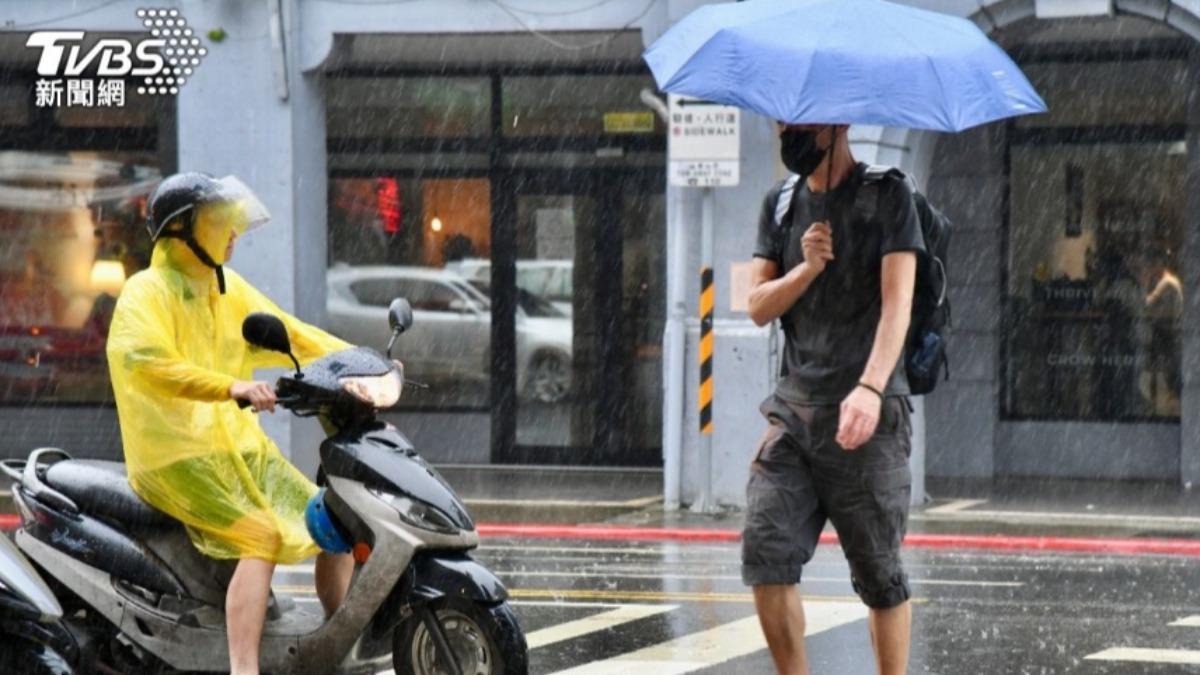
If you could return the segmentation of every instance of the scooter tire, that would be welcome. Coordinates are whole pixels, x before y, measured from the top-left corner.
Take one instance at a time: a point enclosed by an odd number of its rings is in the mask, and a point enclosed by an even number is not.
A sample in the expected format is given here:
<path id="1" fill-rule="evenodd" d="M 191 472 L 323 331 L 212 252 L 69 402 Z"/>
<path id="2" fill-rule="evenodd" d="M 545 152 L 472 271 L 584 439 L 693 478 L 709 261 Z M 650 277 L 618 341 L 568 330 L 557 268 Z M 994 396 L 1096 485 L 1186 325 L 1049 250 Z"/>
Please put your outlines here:
<path id="1" fill-rule="evenodd" d="M 454 598 L 441 598 L 430 602 L 430 607 L 443 625 L 444 630 L 448 628 L 446 622 L 457 615 L 467 618 L 477 627 L 491 658 L 487 675 L 528 675 L 528 659 L 526 639 L 515 614 L 507 601 L 496 605 L 490 605 Z M 419 614 L 414 613 L 395 628 L 393 650 L 393 666 L 397 675 L 436 675 L 424 667 L 417 652 L 416 641 L 422 640 L 422 648 L 431 639 L 424 627 Z M 478 671 L 467 671 L 463 675 L 478 675 Z"/>
<path id="2" fill-rule="evenodd" d="M 23 638 L 0 634 L 0 673 L 19 673 L 23 675 L 73 675 L 77 672 L 64 656 L 55 651 L 52 647 Z"/>

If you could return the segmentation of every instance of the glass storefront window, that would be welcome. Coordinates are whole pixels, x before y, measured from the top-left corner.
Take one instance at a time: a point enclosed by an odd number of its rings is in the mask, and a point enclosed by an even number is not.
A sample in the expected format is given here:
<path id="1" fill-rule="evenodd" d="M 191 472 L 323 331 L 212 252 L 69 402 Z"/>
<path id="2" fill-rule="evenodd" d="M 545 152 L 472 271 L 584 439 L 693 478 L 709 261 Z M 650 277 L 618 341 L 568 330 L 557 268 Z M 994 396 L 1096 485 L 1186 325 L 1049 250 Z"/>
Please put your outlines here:
<path id="1" fill-rule="evenodd" d="M 104 345 L 115 301 L 125 279 L 149 263 L 149 242 L 144 229 L 144 200 L 160 178 L 157 158 L 151 153 L 74 152 L 62 153 L 0 151 L 0 299 L 0 403 L 95 402 L 111 400 Z"/>
<path id="2" fill-rule="evenodd" d="M 590 280 L 598 263 L 597 255 L 585 255 L 599 225 L 596 201 L 592 195 L 574 194 L 566 186 L 557 194 L 522 194 L 517 196 L 517 282 L 520 298 L 516 309 L 518 410 L 517 444 L 523 446 L 566 449 L 592 445 L 595 434 L 594 407 L 600 390 L 595 372 L 602 362 L 595 348 L 597 329 L 592 297 L 565 295 L 565 282 L 558 291 L 556 302 L 538 292 L 552 290 L 549 280 L 579 277 Z M 528 312 L 531 299 L 539 300 L 540 311 Z M 588 288 L 591 284 L 581 283 L 580 288 Z"/>
<path id="3" fill-rule="evenodd" d="M 396 343 L 395 355 L 405 363 L 407 377 L 430 388 L 410 387 L 401 400 L 400 409 L 487 409 L 489 397 L 490 304 L 485 292 L 471 282 L 487 282 L 491 239 L 490 187 L 487 179 L 469 178 L 426 179 L 383 177 L 375 178 L 334 178 L 330 184 L 328 329 L 349 341 L 383 350 L 388 343 L 387 307 L 394 298 L 405 297 L 413 305 L 415 325 Z"/>
<path id="4" fill-rule="evenodd" d="M 1127 17 L 1117 20 L 1037 22 L 1011 35 L 1019 41 L 1009 45 L 1029 78 L 1045 98 L 1050 112 L 1014 119 L 1006 129 L 1007 227 L 1002 336 L 1002 418 L 1009 420 L 1105 422 L 1178 422 L 1181 412 L 1181 317 L 1185 293 L 1184 231 L 1193 217 L 1186 212 L 1188 175 L 1188 89 L 1196 79 L 1188 46 L 1176 33 Z"/>
<path id="5" fill-rule="evenodd" d="M 636 75 L 552 75 L 505 77 L 502 81 L 503 100 L 502 104 L 503 134 L 508 137 L 588 136 L 641 134 L 650 135 L 665 133 L 662 122 L 639 98 L 643 88 L 657 91 L 650 76 Z"/>
<path id="6" fill-rule="evenodd" d="M 28 124 L 30 117 L 30 108 L 28 100 L 28 88 L 21 86 L 5 85 L 0 87 L 0 126 L 17 127 Z"/>
<path id="7" fill-rule="evenodd" d="M 327 328 L 350 341 L 382 349 L 387 343 L 386 305 L 395 297 L 406 297 L 414 307 L 414 327 L 396 343 L 396 355 L 405 362 L 408 378 L 429 387 L 406 389 L 393 421 L 436 461 L 654 464 L 661 461 L 661 356 L 664 199 L 661 192 L 666 130 L 640 98 L 643 89 L 655 89 L 649 74 L 579 73 L 513 74 L 502 65 L 462 75 L 372 74 L 368 64 L 349 64 L 326 81 L 330 188 Z M 515 278 L 495 286 L 494 265 L 515 266 Z"/>
<path id="8" fill-rule="evenodd" d="M 1009 241 L 1008 281 L 1009 319 L 1007 323 L 1008 359 L 1006 414 L 1014 417 L 1109 421 L 1147 419 L 1177 419 L 1180 413 L 1180 320 L 1184 292 L 1180 256 L 1186 195 L 1175 187 L 1186 183 L 1186 151 L 1182 142 L 1017 145 L 1011 149 L 1012 212 Z"/>
<path id="9" fill-rule="evenodd" d="M 487 77 L 413 77 L 338 77 L 327 80 L 328 93 L 327 102 L 328 138 L 335 139 L 483 138 L 490 135 L 491 84 Z"/>

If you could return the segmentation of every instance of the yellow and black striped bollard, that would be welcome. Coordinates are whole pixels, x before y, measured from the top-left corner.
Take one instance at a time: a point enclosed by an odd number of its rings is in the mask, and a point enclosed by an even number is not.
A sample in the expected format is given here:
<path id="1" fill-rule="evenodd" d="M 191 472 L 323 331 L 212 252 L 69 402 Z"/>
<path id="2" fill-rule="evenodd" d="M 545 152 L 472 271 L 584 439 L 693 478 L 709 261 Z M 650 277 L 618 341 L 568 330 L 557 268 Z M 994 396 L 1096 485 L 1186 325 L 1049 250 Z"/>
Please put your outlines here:
<path id="1" fill-rule="evenodd" d="M 713 402 L 713 362 L 714 340 L 713 332 L 714 310 L 714 275 L 711 267 L 703 267 L 701 271 L 700 322 L 699 358 L 700 362 L 699 397 L 698 395 L 700 430 L 702 434 L 711 435 L 713 430 L 712 406 Z"/>

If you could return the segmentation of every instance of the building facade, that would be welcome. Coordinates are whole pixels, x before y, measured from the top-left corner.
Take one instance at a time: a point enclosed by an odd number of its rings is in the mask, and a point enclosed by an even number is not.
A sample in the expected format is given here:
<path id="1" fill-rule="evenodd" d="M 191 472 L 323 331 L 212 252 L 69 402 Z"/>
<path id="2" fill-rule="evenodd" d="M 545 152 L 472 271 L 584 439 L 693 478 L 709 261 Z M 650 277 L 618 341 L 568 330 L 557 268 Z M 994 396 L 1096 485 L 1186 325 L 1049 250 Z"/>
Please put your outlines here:
<path id="1" fill-rule="evenodd" d="M 120 447 L 103 358 L 104 321 L 123 278 L 145 265 L 148 246 L 139 225 L 141 204 L 157 177 L 181 169 L 240 175 L 271 208 L 274 223 L 242 240 L 232 266 L 291 311 L 357 342 L 382 347 L 386 340 L 385 305 L 398 294 L 413 301 L 418 325 L 397 347 L 414 381 L 393 417 L 433 462 L 662 466 L 667 503 L 689 503 L 701 490 L 695 398 L 700 199 L 697 191 L 666 186 L 666 125 L 647 98 L 660 95 L 639 56 L 646 45 L 702 1 L 618 0 L 585 9 L 484 0 L 391 3 L 293 0 L 164 3 L 206 51 L 173 96 L 137 92 L 148 84 L 127 77 L 124 106 L 70 104 L 65 84 L 60 106 L 39 98 L 39 51 L 25 46 L 32 31 L 85 30 L 85 47 L 104 37 L 145 37 L 143 3 L 29 3 L 0 0 L 0 286 L 2 455 L 17 456 L 38 445 L 58 445 L 81 455 L 119 457 Z M 1146 479 L 1185 484 L 1200 475 L 1199 337 L 1196 328 L 1197 200 L 1198 7 L 1189 2 L 1057 0 L 925 1 L 914 4 L 971 18 L 1017 59 L 1051 106 L 1051 114 L 949 135 L 865 127 L 852 130 L 854 152 L 864 161 L 896 165 L 910 172 L 955 223 L 951 254 L 952 378 L 920 404 L 913 462 L 919 476 L 985 479 L 1006 475 Z M 740 503 L 752 444 L 762 424 L 756 409 L 777 373 L 778 337 L 754 326 L 731 302 L 734 266 L 749 259 L 763 193 L 781 174 L 772 120 L 742 116 L 741 183 L 715 196 L 716 324 L 713 492 L 720 502 Z M 687 395 L 680 412 L 664 394 L 666 331 L 672 312 L 686 317 Z M 313 470 L 320 434 L 315 425 L 277 415 L 264 421 L 297 463 Z M 687 305 L 667 302 L 676 276 Z M 680 417 L 679 444 L 663 443 Z"/>

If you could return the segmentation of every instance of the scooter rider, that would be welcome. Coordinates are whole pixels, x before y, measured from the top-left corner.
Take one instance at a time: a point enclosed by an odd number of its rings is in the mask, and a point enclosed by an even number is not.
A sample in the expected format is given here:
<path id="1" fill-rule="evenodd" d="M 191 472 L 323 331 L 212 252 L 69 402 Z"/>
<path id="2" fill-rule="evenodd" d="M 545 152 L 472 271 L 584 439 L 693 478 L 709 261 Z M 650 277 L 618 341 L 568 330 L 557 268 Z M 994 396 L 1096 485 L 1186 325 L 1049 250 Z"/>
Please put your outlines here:
<path id="1" fill-rule="evenodd" d="M 254 369 L 291 365 L 287 356 L 249 346 L 239 333 L 243 319 L 252 312 L 266 312 L 284 319 L 296 357 L 304 364 L 350 345 L 290 316 L 225 265 L 239 236 L 269 220 L 269 214 L 253 193 L 236 177 L 215 178 L 201 173 L 177 173 L 160 182 L 147 206 L 149 234 L 155 243 L 151 267 L 129 278 L 117 303 L 106 347 L 130 483 L 142 500 L 184 523 L 195 548 L 214 558 L 239 560 L 227 592 L 225 610 L 232 675 L 257 674 L 259 649 L 275 564 L 293 564 L 319 553 L 303 522 L 305 505 L 318 488 L 286 460 L 259 425 L 252 411 L 238 408 L 237 400 L 248 400 L 254 412 L 275 409 L 275 395 L 268 384 L 251 380 Z M 316 560 L 316 591 L 328 618 L 345 598 L 354 566 L 352 556 L 320 553 Z"/>

